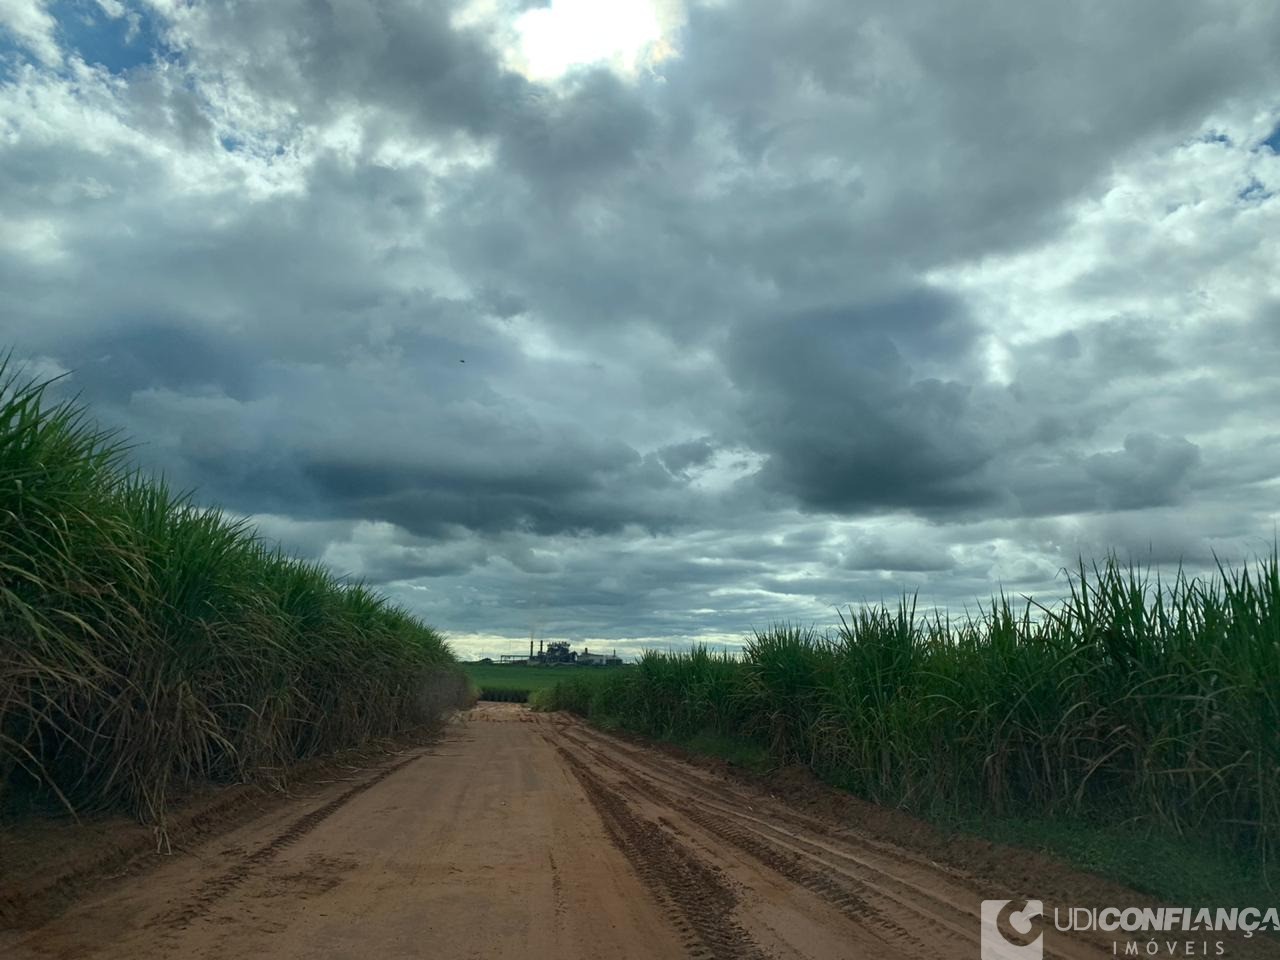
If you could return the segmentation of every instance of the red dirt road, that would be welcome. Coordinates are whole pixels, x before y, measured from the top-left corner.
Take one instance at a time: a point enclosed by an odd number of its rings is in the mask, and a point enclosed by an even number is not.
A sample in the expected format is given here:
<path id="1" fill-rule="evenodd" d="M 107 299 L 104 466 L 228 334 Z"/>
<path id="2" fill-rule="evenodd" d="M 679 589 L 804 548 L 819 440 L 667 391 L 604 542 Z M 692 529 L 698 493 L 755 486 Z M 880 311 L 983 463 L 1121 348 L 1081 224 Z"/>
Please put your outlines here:
<path id="1" fill-rule="evenodd" d="M 144 873 L 112 880 L 51 923 L 16 934 L 0 934 L 0 955 L 13 958 L 347 958 L 584 958 L 962 958 L 979 958 L 979 902 L 1009 894 L 844 824 L 796 811 L 762 792 L 652 749 L 611 738 L 563 716 L 535 714 L 517 705 L 483 704 L 453 722 L 437 744 L 413 749 L 350 782 L 329 784 L 309 799 L 290 801 Z M 1045 935 L 1047 958 L 1109 957 L 1099 944 L 1074 941 L 1051 929 Z"/>

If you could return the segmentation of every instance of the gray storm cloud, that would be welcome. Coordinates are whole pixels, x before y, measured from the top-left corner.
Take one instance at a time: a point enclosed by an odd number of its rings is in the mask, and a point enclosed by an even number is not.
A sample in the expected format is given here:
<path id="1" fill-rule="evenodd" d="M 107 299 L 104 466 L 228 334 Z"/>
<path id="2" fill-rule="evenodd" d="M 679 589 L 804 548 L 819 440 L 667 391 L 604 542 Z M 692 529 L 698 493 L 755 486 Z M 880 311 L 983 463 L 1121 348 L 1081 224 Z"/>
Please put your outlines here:
<path id="1" fill-rule="evenodd" d="M 1280 10 L 1268 3 L 985 4 L 689 3 L 664 55 L 633 73 L 591 61 L 538 81 L 518 71 L 517 3 L 468 10 L 443 2 L 182 4 L 135 2 L 142 46 L 112 48 L 89 11 L 39 3 L 41 16 L 0 21 L 0 302 L 4 345 L 37 369 L 61 370 L 101 420 L 136 437 L 139 462 L 260 523 L 264 534 L 382 586 L 459 635 L 637 638 L 734 637 L 771 618 L 829 620 L 831 606 L 919 589 L 923 598 L 957 606 L 1008 584 L 1053 595 L 1077 554 L 1104 551 L 1199 565 L 1268 548 L 1277 517 L 1280 297 L 1271 281 L 1280 230 L 1277 86 Z"/>

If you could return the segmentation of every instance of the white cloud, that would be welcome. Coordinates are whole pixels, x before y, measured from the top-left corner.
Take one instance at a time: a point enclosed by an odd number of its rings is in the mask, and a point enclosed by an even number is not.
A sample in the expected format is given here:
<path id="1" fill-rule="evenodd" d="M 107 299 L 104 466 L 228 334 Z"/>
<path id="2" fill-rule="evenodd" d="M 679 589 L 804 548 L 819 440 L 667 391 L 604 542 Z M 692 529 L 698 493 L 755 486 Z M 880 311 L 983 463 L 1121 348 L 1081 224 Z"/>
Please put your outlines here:
<path id="1" fill-rule="evenodd" d="M 47 0 L 0 0 L 0 28 L 7 30 L 17 42 L 28 50 L 47 66 L 59 66 L 62 62 L 62 54 L 56 38 L 57 20 L 49 13 Z"/>

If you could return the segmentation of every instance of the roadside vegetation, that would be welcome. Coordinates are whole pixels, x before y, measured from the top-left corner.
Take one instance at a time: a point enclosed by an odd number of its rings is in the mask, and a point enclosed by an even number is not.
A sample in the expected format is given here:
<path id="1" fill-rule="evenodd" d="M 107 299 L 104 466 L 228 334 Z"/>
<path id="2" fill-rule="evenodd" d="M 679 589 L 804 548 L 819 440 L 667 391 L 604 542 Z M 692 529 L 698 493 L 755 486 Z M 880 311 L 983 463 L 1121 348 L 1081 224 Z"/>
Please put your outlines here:
<path id="1" fill-rule="evenodd" d="M 1280 569 L 1275 556 L 1203 581 L 1179 573 L 1168 583 L 1111 560 L 1073 575 L 1068 599 L 1049 609 L 1030 600 L 1017 607 L 1004 597 L 960 621 L 916 613 L 915 601 L 851 610 L 831 632 L 781 625 L 753 634 L 740 657 L 714 655 L 701 648 L 685 654 L 648 653 L 627 673 L 568 679 L 535 697 L 542 708 L 571 710 L 601 725 L 748 758 L 752 765 L 804 765 L 825 781 L 878 803 L 904 808 L 965 827 L 997 822 L 1012 837 L 1015 823 L 1115 825 L 1245 855 L 1239 865 L 1271 863 L 1280 851 Z"/>
<path id="2" fill-rule="evenodd" d="M 341 581 L 324 568 L 289 556 L 258 541 L 250 527 L 130 469 L 119 440 L 96 429 L 78 402 L 52 402 L 45 384 L 24 379 L 0 361 L 0 811 L 16 812 L 54 803 L 72 810 L 123 809 L 162 825 L 168 800 L 194 783 L 278 778 L 289 764 L 433 720 L 467 696 L 468 687 L 443 636 L 366 587 Z"/>

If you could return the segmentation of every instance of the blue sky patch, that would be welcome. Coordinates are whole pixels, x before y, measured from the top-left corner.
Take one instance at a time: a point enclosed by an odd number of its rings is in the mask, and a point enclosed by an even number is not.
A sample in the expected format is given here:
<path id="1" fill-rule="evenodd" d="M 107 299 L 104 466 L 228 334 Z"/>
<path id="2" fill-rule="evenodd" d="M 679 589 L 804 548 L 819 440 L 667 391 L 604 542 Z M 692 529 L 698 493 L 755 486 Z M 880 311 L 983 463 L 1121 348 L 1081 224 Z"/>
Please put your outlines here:
<path id="1" fill-rule="evenodd" d="M 150 62 L 165 46 L 158 34 L 156 19 L 147 9 L 125 3 L 125 16 L 112 18 L 93 0 L 59 0 L 49 9 L 59 24 L 59 41 L 67 51 L 76 51 L 87 63 L 101 65 L 113 73 L 122 73 Z"/>
<path id="2" fill-rule="evenodd" d="M 1240 200 L 1248 202 L 1262 202 L 1272 197 L 1274 195 L 1267 190 L 1264 184 L 1256 178 L 1252 178 L 1248 186 L 1237 195 Z"/>
<path id="3" fill-rule="evenodd" d="M 1266 139 L 1262 141 L 1261 145 L 1269 148 L 1275 153 L 1280 154 L 1280 125 L 1277 125 Z"/>

